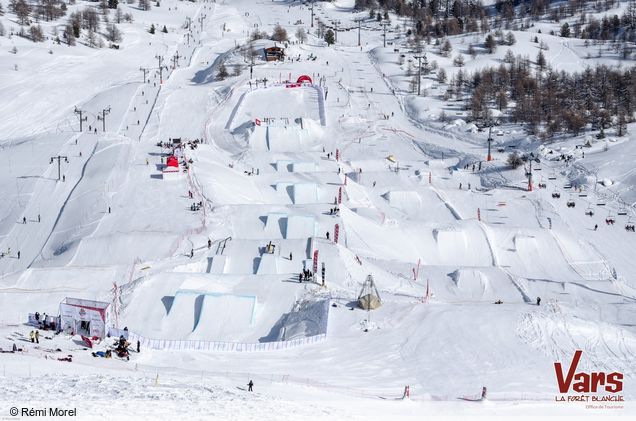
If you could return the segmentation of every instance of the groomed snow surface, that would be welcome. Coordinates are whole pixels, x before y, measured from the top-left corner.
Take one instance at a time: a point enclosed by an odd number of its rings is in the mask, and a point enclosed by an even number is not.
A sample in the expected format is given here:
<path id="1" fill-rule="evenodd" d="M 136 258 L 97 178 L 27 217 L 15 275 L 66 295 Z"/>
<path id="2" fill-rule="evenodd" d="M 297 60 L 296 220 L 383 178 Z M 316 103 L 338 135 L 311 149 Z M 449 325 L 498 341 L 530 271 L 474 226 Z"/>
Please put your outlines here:
<path id="1" fill-rule="evenodd" d="M 80 419 L 388 419 L 469 416 L 475 418 L 603 417 L 635 415 L 636 235 L 623 227 L 634 221 L 633 198 L 632 125 L 629 136 L 607 148 L 595 142 L 582 158 L 574 147 L 584 139 L 566 139 L 549 147 L 557 153 L 575 153 L 576 166 L 567 166 L 512 125 L 497 140 L 497 147 L 537 153 L 542 159 L 530 193 L 523 168 L 510 170 L 502 153 L 484 162 L 486 134 L 475 131 L 460 117 L 445 127 L 433 121 L 444 101 L 435 95 L 416 97 L 407 92 L 393 49 L 406 40 L 391 30 L 392 47 L 382 48 L 382 31 L 365 29 L 358 48 L 356 31 L 341 31 L 337 45 L 329 48 L 312 33 L 303 45 L 292 35 L 311 14 L 300 2 L 243 0 L 193 3 L 167 0 L 148 12 L 122 4 L 136 22 L 124 25 L 124 39 L 119 50 L 31 42 L 17 36 L 0 38 L 0 145 L 0 192 L 0 252 L 0 348 L 7 350 L 15 344 L 24 352 L 0 354 L 0 417 L 13 406 L 77 408 Z M 115 324 L 141 339 L 141 353 L 131 352 L 130 360 L 94 358 L 78 335 L 41 333 L 39 345 L 29 341 L 28 313 L 56 314 L 65 296 L 111 302 Z M 625 402 L 620 408 L 586 409 L 584 403 L 559 403 L 554 361 L 568 364 L 576 348 L 584 351 L 579 370 L 623 372 Z M 256 58 L 251 81 L 244 56 L 236 49 L 256 26 L 269 31 L 278 21 L 292 38 L 285 53 L 295 61 L 269 62 Z M 563 60 L 563 70 L 575 70 L 584 47 L 565 45 L 550 37 L 550 60 Z M 352 20 L 354 0 L 317 3 L 314 12 L 322 19 Z M 383 306 L 368 312 L 357 307 L 358 293 L 370 273 L 378 288 Z M 171 138 L 182 138 L 179 171 L 168 175 L 164 171 Z M 168 59 L 179 53 L 179 66 L 165 70 L 160 84 L 155 55 Z M 242 74 L 215 79 L 222 60 L 233 75 L 233 65 L 244 65 Z M 316 251 L 319 265 L 315 278 L 299 283 L 299 273 L 312 268 Z M 89 115 L 82 133 L 73 107 L 77 106 Z M 530 48 L 530 32 L 517 35 L 519 48 Z M 92 352 L 112 348 L 113 338 L 96 342 Z M 303 73 L 312 77 L 313 84 L 290 86 Z M 478 68 L 498 61 L 481 57 L 467 66 Z M 106 132 L 96 116 L 109 106 Z M 18 26 L 7 13 L 0 19 L 8 29 Z M 426 89 L 443 91 L 433 78 L 426 78 Z M 148 34 L 149 23 L 169 31 Z M 140 66 L 152 69 L 142 84 Z M 483 386 L 488 388 L 487 400 L 479 400 Z M 245 390 L 252 379 L 255 392 Z M 58 360 L 72 354 L 72 362 Z"/>

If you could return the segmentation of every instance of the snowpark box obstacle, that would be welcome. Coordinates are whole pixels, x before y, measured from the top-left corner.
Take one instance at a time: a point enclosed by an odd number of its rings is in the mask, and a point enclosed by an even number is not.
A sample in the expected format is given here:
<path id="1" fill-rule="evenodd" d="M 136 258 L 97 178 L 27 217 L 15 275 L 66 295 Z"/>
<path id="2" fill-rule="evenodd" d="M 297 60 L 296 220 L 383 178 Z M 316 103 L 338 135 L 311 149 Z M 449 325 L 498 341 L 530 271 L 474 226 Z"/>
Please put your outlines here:
<path id="1" fill-rule="evenodd" d="M 104 338 L 109 330 L 112 326 L 112 320 L 111 307 L 109 303 L 90 300 L 81 299 L 66 297 L 60 304 L 60 308 L 61 330 L 75 334 L 80 334 L 92 337 Z"/>

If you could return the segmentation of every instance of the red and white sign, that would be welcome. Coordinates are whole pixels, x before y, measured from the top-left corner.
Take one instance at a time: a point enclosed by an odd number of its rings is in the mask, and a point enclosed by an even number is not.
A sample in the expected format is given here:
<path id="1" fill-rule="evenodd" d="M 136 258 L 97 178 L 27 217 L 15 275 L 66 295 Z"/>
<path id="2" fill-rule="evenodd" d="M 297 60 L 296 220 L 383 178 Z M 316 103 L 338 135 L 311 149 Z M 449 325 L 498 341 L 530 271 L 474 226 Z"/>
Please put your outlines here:
<path id="1" fill-rule="evenodd" d="M 337 245 L 339 238 L 339 233 L 340 229 L 339 228 L 339 224 L 335 224 L 334 233 L 334 243 L 336 243 Z"/>
<path id="2" fill-rule="evenodd" d="M 315 250 L 313 256 L 313 272 L 314 274 L 317 272 L 318 266 L 318 259 L 319 251 L 317 250 Z"/>

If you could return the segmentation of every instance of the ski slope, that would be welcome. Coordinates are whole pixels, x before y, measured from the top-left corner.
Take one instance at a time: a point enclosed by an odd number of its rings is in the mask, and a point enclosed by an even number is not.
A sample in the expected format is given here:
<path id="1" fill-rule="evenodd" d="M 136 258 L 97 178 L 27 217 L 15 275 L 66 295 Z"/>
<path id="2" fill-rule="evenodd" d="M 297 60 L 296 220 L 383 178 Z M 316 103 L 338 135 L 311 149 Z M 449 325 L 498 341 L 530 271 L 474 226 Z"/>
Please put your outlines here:
<path id="1" fill-rule="evenodd" d="M 26 354 L 0 354 L 5 401 L 25 400 L 46 389 L 53 401 L 74 384 L 72 397 L 96 413 L 166 417 L 175 416 L 284 419 L 295 417 L 382 419 L 457 414 L 484 415 L 588 415 L 583 406 L 555 404 L 554 361 L 568 361 L 576 348 L 585 351 L 585 369 L 623 372 L 625 405 L 618 415 L 634 416 L 636 293 L 636 235 L 623 227 L 636 217 L 633 207 L 632 134 L 605 150 L 598 144 L 571 166 L 555 160 L 519 126 L 506 127 L 497 143 L 542 156 L 531 192 L 523 168 L 509 169 L 503 153 L 486 162 L 486 133 L 474 131 L 459 109 L 450 124 L 437 124 L 436 117 L 447 104 L 437 93 L 447 89 L 430 76 L 424 79 L 429 96 L 410 94 L 395 49 L 407 52 L 406 36 L 393 27 L 384 48 L 381 27 L 363 29 L 358 47 L 356 30 L 340 31 L 336 45 L 329 47 L 311 31 L 305 43 L 294 42 L 297 27 L 308 29 L 309 9 L 299 1 L 167 2 L 147 13 L 126 4 L 136 21 L 126 27 L 121 50 L 36 44 L 19 37 L 1 38 L 0 109 L 8 118 L 0 122 L 0 186 L 5 196 L 0 209 L 0 334 L 0 347 L 25 346 Z M 129 360 L 93 358 L 77 338 L 62 333 L 33 346 L 27 338 L 31 327 L 24 325 L 30 312 L 56 314 L 65 296 L 112 302 L 118 327 L 152 340 L 260 344 L 297 340 L 303 346 L 263 352 L 144 349 Z M 277 22 L 288 31 L 287 61 L 266 62 L 259 50 L 274 43 L 259 39 L 252 78 L 242 47 L 255 27 L 270 31 Z M 585 48 L 573 40 L 569 46 L 546 34 L 550 49 L 546 56 L 564 70 L 578 69 Z M 315 15 L 347 23 L 369 12 L 353 12 L 354 1 L 315 2 Z M 384 304 L 369 313 L 356 306 L 361 285 L 372 274 Z M 178 152 L 181 162 L 178 175 L 169 181 L 161 177 L 167 156 Z M 79 131 L 74 106 L 86 110 L 93 132 Z M 471 61 L 466 70 L 498 62 L 505 50 Z M 156 54 L 167 61 L 178 52 L 180 63 L 156 75 Z M 243 70 L 220 81 L 216 76 L 221 62 Z M 285 81 L 310 74 L 314 84 L 287 88 Z M 519 48 L 532 49 L 531 32 L 516 31 Z M 169 34 L 146 32 L 150 22 L 168 26 Z M 96 116 L 108 105 L 111 109 L 104 132 Z M 548 146 L 572 150 L 581 137 Z M 596 184 L 593 175 L 617 181 L 611 188 Z M 487 402 L 468 402 L 488 387 Z M 440 66 L 455 73 L 450 61 L 436 56 Z M 315 269 L 314 278 L 299 282 L 301 272 Z M 257 384 L 251 396 L 243 389 L 251 378 Z M 144 409 L 130 402 L 161 401 Z M 565 187 L 580 180 L 585 193 Z M 140 66 L 153 69 L 142 84 Z M 180 137 L 182 150 L 164 146 Z M 108 349 L 111 339 L 96 344 L 98 350 Z M 451 38 L 457 50 L 466 36 Z M 72 364 L 56 359 L 73 353 Z M 64 180 L 57 180 L 57 155 Z M 408 384 L 411 399 L 401 399 Z M 7 70 L 16 60 L 21 71 Z M 18 55 L 7 52 L 15 42 Z M 309 343 L 318 334 L 326 339 Z"/>

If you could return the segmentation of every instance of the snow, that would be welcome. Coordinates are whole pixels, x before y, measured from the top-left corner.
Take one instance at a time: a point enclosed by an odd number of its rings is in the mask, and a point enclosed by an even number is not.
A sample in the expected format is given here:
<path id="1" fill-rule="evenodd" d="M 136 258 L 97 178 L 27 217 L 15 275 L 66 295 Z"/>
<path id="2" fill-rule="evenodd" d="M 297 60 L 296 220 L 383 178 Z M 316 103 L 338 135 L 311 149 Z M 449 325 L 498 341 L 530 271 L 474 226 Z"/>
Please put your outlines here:
<path id="1" fill-rule="evenodd" d="M 251 87 L 248 68 L 220 82 L 215 77 L 220 62 L 247 65 L 237 48 L 255 27 L 268 30 L 278 21 L 292 35 L 311 12 L 299 2 L 165 2 L 146 13 L 124 4 L 136 21 L 125 26 L 120 50 L 33 43 L 20 37 L 0 38 L 0 111 L 7 117 L 0 122 L 0 190 L 0 251 L 11 252 L 0 259 L 0 348 L 9 349 L 14 342 L 29 352 L 0 354 L 2 403 L 29 405 L 47 389 L 46 402 L 74 402 L 83 418 L 109 416 L 286 419 L 292 416 L 311 418 L 385 419 L 463 414 L 477 416 L 532 414 L 589 416 L 583 405 L 558 405 L 554 361 L 568 362 L 575 349 L 583 349 L 585 371 L 621 371 L 625 376 L 623 416 L 633 414 L 636 336 L 635 235 L 623 228 L 634 219 L 633 123 L 626 136 L 610 143 L 592 138 L 590 148 L 577 148 L 590 133 L 541 145 L 513 124 L 498 128 L 494 150 L 534 152 L 542 158 L 531 192 L 523 168 L 509 169 L 501 152 L 485 162 L 487 135 L 470 122 L 465 111 L 441 98 L 446 87 L 431 74 L 422 80 L 429 95 L 413 96 L 393 48 L 406 51 L 399 31 L 390 32 L 391 47 L 382 48 L 382 34 L 373 23 L 362 31 L 362 48 L 357 46 L 357 31 L 340 31 L 337 45 L 328 48 L 312 34 L 306 43 L 288 45 L 289 56 L 299 61 L 266 62 L 256 58 Z M 114 303 L 119 327 L 153 340 L 212 341 L 252 345 L 297 340 L 302 345 L 263 352 L 142 349 L 127 361 L 95 358 L 81 347 L 79 337 L 44 334 L 39 347 L 28 342 L 27 313 L 55 314 L 66 296 Z M 579 71 L 588 63 L 617 64 L 618 57 L 587 58 L 583 41 L 545 35 L 546 57 L 558 70 Z M 182 150 L 190 168 L 167 182 L 162 171 L 168 149 L 156 145 L 175 137 L 202 142 Z M 349 23 L 354 17 L 352 0 L 315 3 L 316 15 Z M 384 305 L 366 313 L 354 304 L 362 284 L 372 273 Z M 177 68 L 142 83 L 139 67 L 156 67 L 158 53 L 167 60 L 177 51 L 184 57 Z M 515 33 L 515 53 L 536 56 L 535 30 Z M 467 71 L 498 63 L 508 48 L 500 47 L 494 55 L 465 56 Z M 314 252 L 319 251 L 316 281 L 298 282 L 300 271 L 313 268 Z M 454 53 L 464 53 L 474 35 L 450 37 Z M 317 85 L 287 88 L 283 81 L 309 74 Z M 74 106 L 86 111 L 93 132 L 80 132 Z M 428 55 L 451 75 L 458 70 L 431 47 Z M 460 399 L 479 395 L 487 385 L 489 400 L 477 403 Z M 147 34 L 149 23 L 168 26 L 169 33 Z M 107 131 L 103 132 L 96 115 L 108 106 Z M 185 17 L 193 18 L 192 40 L 186 41 Z M 562 153 L 575 156 L 573 165 L 554 159 Z M 244 390 L 250 378 L 257 384 L 252 395 Z M 445 124 L 436 120 L 443 109 L 450 116 Z M 401 399 L 405 385 L 410 385 L 411 399 Z M 58 156 L 65 181 L 57 181 Z M 95 348 L 105 350 L 113 339 L 106 339 Z M 72 364 L 56 359 L 72 353 Z M 201 201 L 201 210 L 191 211 L 191 204 Z M 302 343 L 319 334 L 324 340 Z"/>

